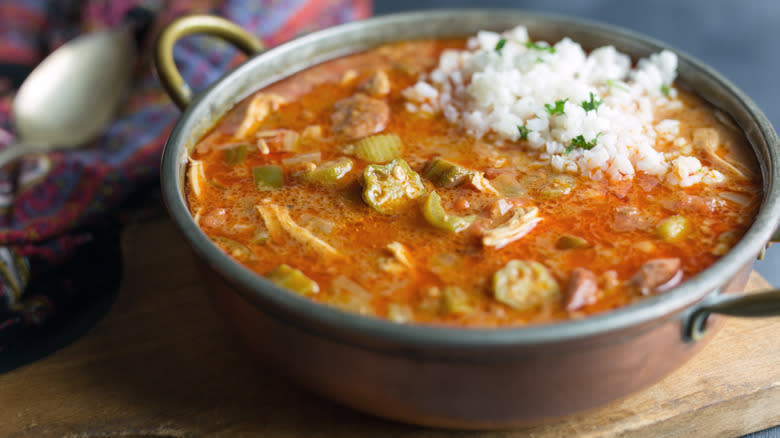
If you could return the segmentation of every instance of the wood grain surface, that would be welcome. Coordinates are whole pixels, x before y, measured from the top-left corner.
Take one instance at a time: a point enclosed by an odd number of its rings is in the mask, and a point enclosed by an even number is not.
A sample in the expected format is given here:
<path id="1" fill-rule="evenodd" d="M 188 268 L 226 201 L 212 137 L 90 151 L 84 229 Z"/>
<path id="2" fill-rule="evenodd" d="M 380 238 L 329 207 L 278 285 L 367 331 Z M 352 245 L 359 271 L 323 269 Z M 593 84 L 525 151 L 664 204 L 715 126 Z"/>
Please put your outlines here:
<path id="1" fill-rule="evenodd" d="M 116 301 L 107 316 L 78 341 L 44 359 L 0 376 L 0 436 L 5 437 L 230 437 L 251 436 L 274 437 L 404 437 L 415 438 L 480 437 L 614 437 L 633 436 L 674 437 L 732 437 L 780 424 L 780 319 L 729 319 L 725 326 L 699 355 L 660 383 L 619 402 L 551 424 L 520 429 L 491 432 L 457 432 L 420 428 L 369 417 L 317 398 L 245 358 L 242 345 L 224 327 L 205 299 L 200 278 L 188 249 L 168 220 L 158 220 L 127 230 L 124 235 L 124 279 Z M 751 290 L 765 288 L 769 285 L 754 273 L 747 288 Z"/>

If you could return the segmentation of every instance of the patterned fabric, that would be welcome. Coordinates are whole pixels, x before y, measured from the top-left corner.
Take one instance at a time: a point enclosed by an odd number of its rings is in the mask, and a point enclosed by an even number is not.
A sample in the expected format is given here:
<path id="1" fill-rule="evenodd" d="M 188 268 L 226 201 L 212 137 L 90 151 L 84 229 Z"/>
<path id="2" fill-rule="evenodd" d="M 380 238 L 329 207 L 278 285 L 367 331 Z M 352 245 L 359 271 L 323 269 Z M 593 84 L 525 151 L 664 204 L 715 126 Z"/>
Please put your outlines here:
<path id="1" fill-rule="evenodd" d="M 139 64 L 133 89 L 123 109 L 101 138 L 82 149 L 25 158 L 19 165 L 10 165 L 0 170 L 0 353 L 10 345 L 44 326 L 57 314 L 67 318 L 65 309 L 73 309 L 90 298 L 90 294 L 117 282 L 120 264 L 96 253 L 101 241 L 117 242 L 119 206 L 140 189 L 157 183 L 162 146 L 179 113 L 159 86 L 147 61 L 142 59 Z M 0 63 L 33 67 L 51 51 L 80 33 L 117 25 L 139 0 L 4 0 L 0 5 Z M 372 10 L 370 0 L 170 0 L 158 11 L 156 23 L 163 24 L 184 13 L 214 13 L 232 20 L 259 37 L 270 47 L 305 32 L 368 16 Z M 175 47 L 174 56 L 183 76 L 194 90 L 202 89 L 242 60 L 243 56 L 223 42 L 210 38 L 193 36 L 185 38 Z M 0 70 L 0 148 L 9 147 L 14 139 L 10 116 L 13 91 Z M 82 254 L 92 254 L 79 266 L 73 267 Z M 156 31 L 152 31 L 152 37 L 146 39 L 146 50 Z M 116 258 L 117 249 L 107 248 Z M 61 268 L 67 264 L 69 268 L 65 273 Z"/>

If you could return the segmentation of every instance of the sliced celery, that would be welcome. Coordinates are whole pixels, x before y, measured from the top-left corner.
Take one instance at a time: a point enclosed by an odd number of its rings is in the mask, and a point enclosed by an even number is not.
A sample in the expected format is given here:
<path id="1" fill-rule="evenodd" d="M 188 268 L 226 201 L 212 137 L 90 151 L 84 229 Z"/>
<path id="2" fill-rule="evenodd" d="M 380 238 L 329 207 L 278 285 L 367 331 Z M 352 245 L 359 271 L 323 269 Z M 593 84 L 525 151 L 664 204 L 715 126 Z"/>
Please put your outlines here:
<path id="1" fill-rule="evenodd" d="M 248 145 L 244 144 L 224 150 L 224 158 L 228 165 L 235 165 L 240 164 L 244 162 L 247 154 L 248 149 Z"/>
<path id="2" fill-rule="evenodd" d="M 252 171 L 254 184 L 258 190 L 268 190 L 282 187 L 284 183 L 283 172 L 282 167 L 277 165 L 264 165 L 262 166 L 253 167 Z"/>
<path id="3" fill-rule="evenodd" d="M 400 156 L 402 142 L 396 134 L 378 134 L 360 139 L 354 144 L 355 150 L 355 155 L 359 158 L 370 163 L 386 163 Z"/>
<path id="4" fill-rule="evenodd" d="M 445 314 L 467 314 L 472 312 L 474 310 L 468 301 L 468 296 L 462 288 L 455 286 L 446 286 L 442 289 L 441 302 L 441 312 Z"/>
<path id="5" fill-rule="evenodd" d="M 285 264 L 281 264 L 269 272 L 266 276 L 272 282 L 282 287 L 293 291 L 302 295 L 311 295 L 319 292 L 319 287 L 317 283 L 309 278 L 299 270 L 291 267 Z"/>

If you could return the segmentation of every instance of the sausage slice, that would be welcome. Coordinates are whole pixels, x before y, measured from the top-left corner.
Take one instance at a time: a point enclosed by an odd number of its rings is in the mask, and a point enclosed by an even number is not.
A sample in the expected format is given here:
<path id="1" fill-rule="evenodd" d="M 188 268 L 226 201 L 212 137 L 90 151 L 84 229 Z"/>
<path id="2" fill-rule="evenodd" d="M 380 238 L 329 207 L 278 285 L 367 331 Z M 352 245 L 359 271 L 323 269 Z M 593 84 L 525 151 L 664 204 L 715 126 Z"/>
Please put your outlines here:
<path id="1" fill-rule="evenodd" d="M 578 267 L 574 269 L 567 285 L 566 294 L 566 309 L 570 311 L 574 311 L 588 305 L 594 304 L 597 300 L 598 285 L 596 275 L 591 271 L 585 268 Z"/>
<path id="2" fill-rule="evenodd" d="M 340 100 L 334 104 L 334 110 L 331 117 L 333 131 L 352 139 L 358 139 L 384 130 L 389 120 L 390 111 L 388 105 L 385 101 L 369 97 L 362 93 L 358 93 L 351 97 Z"/>
<path id="3" fill-rule="evenodd" d="M 633 284 L 637 286 L 640 292 L 644 295 L 649 295 L 652 293 L 662 293 L 669 290 L 681 282 L 683 275 L 681 268 L 681 260 L 678 258 L 662 258 L 651 260 L 642 265 L 631 280 Z"/>

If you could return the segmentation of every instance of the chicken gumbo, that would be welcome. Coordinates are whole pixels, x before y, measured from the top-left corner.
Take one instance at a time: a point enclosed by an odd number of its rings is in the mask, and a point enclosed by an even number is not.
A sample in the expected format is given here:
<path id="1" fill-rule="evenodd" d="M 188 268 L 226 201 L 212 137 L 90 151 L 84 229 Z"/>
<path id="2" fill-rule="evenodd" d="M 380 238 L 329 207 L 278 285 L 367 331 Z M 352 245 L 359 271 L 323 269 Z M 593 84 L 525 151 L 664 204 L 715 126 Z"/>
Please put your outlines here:
<path id="1" fill-rule="evenodd" d="M 759 208 L 761 189 L 756 163 L 743 135 L 729 119 L 676 81 L 676 56 L 668 51 L 635 61 L 607 46 L 587 53 L 576 43 L 566 38 L 554 44 L 530 39 L 524 27 L 502 33 L 482 32 L 469 39 L 422 40 L 393 43 L 311 67 L 255 93 L 232 109 L 190 152 L 185 195 L 193 218 L 213 242 L 243 265 L 283 287 L 321 303 L 397 322 L 473 327 L 515 326 L 575 318 L 623 306 L 653 294 L 662 294 L 711 265 L 739 240 Z"/>

